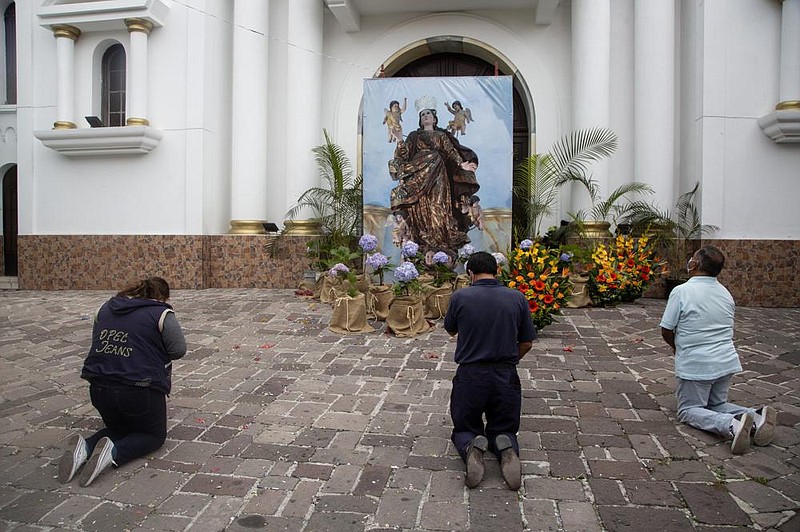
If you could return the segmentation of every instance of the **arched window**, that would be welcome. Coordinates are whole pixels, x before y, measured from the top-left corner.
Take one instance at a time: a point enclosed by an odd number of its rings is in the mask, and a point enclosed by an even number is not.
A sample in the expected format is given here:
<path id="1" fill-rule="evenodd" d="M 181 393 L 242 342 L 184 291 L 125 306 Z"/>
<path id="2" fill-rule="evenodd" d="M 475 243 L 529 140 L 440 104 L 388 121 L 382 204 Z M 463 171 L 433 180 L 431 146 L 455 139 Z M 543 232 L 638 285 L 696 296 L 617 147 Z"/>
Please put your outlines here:
<path id="1" fill-rule="evenodd" d="M 5 58 L 5 67 L 6 75 L 5 79 L 6 87 L 6 104 L 17 104 L 17 73 L 16 68 L 17 64 L 16 57 L 16 28 L 15 3 L 12 2 L 6 9 L 4 13 Z"/>
<path id="2" fill-rule="evenodd" d="M 115 44 L 107 49 L 102 58 L 102 115 L 104 124 L 108 126 L 124 126 L 126 121 L 125 113 L 126 93 L 126 57 L 124 47 L 120 44 Z"/>

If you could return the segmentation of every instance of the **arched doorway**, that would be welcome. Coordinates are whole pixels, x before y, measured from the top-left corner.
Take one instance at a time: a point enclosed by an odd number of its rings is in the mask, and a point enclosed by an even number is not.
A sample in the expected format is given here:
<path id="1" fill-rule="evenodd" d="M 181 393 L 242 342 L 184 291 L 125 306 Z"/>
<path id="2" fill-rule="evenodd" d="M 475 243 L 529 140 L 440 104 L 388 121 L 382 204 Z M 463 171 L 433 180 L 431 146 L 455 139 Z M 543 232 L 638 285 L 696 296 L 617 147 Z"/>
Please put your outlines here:
<path id="1" fill-rule="evenodd" d="M 444 36 L 429 39 L 422 44 L 418 43 L 409 47 L 392 57 L 389 63 L 383 66 L 382 74 L 386 77 L 433 77 L 513 75 L 513 167 L 516 168 L 530 154 L 532 136 L 535 131 L 535 114 L 532 104 L 526 104 L 531 99 L 523 96 L 525 92 L 524 81 L 517 75 L 512 66 L 484 45 L 456 36 Z M 521 211 L 515 198 L 512 205 L 514 227 L 520 226 L 516 220 Z"/>
<path id="2" fill-rule="evenodd" d="M 15 165 L 7 170 L 3 177 L 2 191 L 3 221 L 3 248 L 4 252 L 3 275 L 8 276 L 16 276 L 18 271 L 17 266 L 17 239 L 18 229 L 17 184 L 17 166 Z"/>

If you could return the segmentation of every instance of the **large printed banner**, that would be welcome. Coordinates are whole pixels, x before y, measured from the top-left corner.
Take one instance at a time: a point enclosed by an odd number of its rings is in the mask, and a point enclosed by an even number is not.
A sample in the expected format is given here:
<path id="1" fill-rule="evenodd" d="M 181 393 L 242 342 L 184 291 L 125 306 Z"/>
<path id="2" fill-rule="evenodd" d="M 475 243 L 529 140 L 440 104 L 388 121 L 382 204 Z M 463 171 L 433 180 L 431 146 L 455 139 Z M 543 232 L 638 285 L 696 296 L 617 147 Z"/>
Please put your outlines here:
<path id="1" fill-rule="evenodd" d="M 364 231 L 377 236 L 381 252 L 388 256 L 395 265 L 400 263 L 400 247 L 409 240 L 416 242 L 428 257 L 441 250 L 455 259 L 460 248 L 469 243 L 477 250 L 504 252 L 510 247 L 513 161 L 512 81 L 510 76 L 492 77 L 396 78 L 365 80 L 362 117 L 364 196 Z"/>

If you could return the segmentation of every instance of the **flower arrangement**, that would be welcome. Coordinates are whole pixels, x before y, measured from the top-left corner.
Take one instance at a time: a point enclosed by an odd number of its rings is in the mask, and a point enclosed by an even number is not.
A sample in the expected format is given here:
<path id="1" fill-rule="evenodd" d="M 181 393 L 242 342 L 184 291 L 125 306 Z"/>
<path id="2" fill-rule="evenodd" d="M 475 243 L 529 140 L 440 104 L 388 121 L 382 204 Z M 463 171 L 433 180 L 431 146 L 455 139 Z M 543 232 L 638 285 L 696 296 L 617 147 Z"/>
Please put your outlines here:
<path id="1" fill-rule="evenodd" d="M 432 284 L 437 288 L 450 281 L 456 276 L 452 269 L 452 260 L 445 252 L 439 251 L 434 254 L 432 258 L 432 266 L 434 278 Z"/>
<path id="2" fill-rule="evenodd" d="M 366 266 L 370 268 L 374 274 L 377 274 L 379 278 L 379 284 L 383 286 L 384 274 L 389 268 L 391 266 L 387 257 L 379 252 L 375 252 L 367 255 L 365 261 Z"/>
<path id="3" fill-rule="evenodd" d="M 646 236 L 635 239 L 627 235 L 619 235 L 612 245 L 599 244 L 594 250 L 589 271 L 590 278 L 587 285 L 593 303 L 598 306 L 613 305 L 621 301 L 632 301 L 639 298 L 657 273 L 659 266 L 659 262 Z"/>
<path id="4" fill-rule="evenodd" d="M 337 263 L 328 271 L 328 275 L 343 280 L 341 281 L 347 280 L 348 284 L 347 295 L 354 298 L 358 293 L 357 280 L 354 272 L 343 263 Z"/>
<path id="5" fill-rule="evenodd" d="M 571 295 L 572 286 L 569 280 L 569 268 L 559 266 L 559 251 L 548 249 L 539 242 L 524 241 L 527 249 L 523 249 L 522 245 L 509 252 L 507 263 L 500 268 L 500 280 L 509 287 L 519 291 L 526 297 L 533 321 L 538 330 L 554 322 L 555 316 L 561 314 L 561 310 Z"/>
<path id="6" fill-rule="evenodd" d="M 393 291 L 397 296 L 408 295 L 419 292 L 420 286 L 418 279 L 419 273 L 414 264 L 408 261 L 403 261 L 398 267 L 394 269 L 394 274 L 395 282 L 392 286 Z"/>

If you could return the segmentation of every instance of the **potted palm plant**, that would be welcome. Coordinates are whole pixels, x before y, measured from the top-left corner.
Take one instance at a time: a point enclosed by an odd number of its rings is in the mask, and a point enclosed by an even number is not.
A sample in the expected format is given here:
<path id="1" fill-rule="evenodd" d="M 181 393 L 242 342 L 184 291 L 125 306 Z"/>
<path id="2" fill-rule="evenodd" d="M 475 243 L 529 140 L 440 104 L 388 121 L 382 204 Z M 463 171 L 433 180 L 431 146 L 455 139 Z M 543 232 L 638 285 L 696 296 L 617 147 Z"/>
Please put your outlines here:
<path id="1" fill-rule="evenodd" d="M 356 251 L 362 212 L 363 196 L 363 181 L 361 176 L 354 173 L 349 159 L 343 149 L 332 141 L 327 130 L 323 130 L 325 142 L 313 149 L 323 185 L 306 190 L 298 199 L 296 205 L 286 213 L 286 218 L 292 220 L 306 210 L 311 212 L 313 219 L 319 223 L 321 235 L 309 242 L 309 253 L 313 261 L 312 266 L 319 271 L 328 269 L 332 266 L 331 262 L 341 257 L 332 257 L 331 252 L 343 247 L 353 252 L 354 262 L 352 266 L 358 266 L 356 259 L 361 256 Z"/>
<path id="2" fill-rule="evenodd" d="M 665 259 L 665 286 L 667 297 L 673 287 L 685 281 L 688 277 L 685 268 L 686 261 L 697 248 L 702 237 L 715 233 L 719 227 L 701 222 L 699 211 L 695 203 L 695 199 L 699 191 L 700 185 L 698 181 L 691 190 L 680 195 L 672 211 L 662 211 L 648 204 L 638 203 L 634 205 L 627 218 L 634 232 L 649 234 L 653 243 Z"/>

